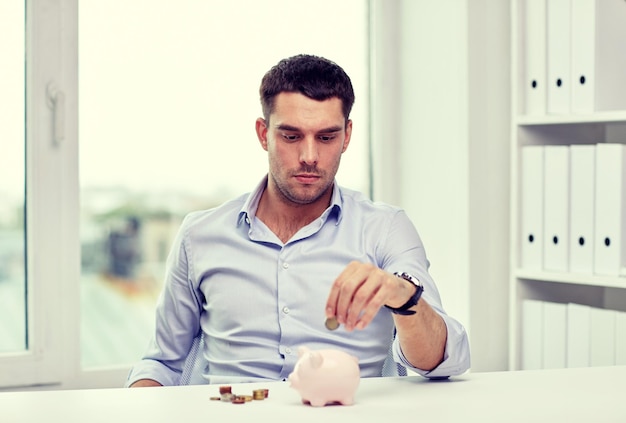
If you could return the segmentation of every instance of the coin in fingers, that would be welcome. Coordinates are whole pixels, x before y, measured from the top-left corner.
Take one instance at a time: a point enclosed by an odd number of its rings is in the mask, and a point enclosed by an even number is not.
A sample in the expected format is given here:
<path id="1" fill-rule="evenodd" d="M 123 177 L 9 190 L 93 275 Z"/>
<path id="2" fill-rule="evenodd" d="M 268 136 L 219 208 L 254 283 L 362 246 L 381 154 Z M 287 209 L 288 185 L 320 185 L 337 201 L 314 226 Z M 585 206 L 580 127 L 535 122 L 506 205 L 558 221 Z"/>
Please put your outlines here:
<path id="1" fill-rule="evenodd" d="M 339 323 L 335 317 L 329 317 L 331 318 L 327 318 L 325 322 L 325 325 L 328 330 L 335 330 L 339 327 Z"/>

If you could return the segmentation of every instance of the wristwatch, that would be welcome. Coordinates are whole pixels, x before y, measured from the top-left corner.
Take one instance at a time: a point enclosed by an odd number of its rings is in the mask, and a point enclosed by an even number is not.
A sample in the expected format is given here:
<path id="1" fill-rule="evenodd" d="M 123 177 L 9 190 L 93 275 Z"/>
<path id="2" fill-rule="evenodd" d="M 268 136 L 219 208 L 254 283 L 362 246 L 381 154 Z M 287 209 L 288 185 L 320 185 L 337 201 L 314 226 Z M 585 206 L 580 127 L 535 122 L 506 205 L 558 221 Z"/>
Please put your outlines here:
<path id="1" fill-rule="evenodd" d="M 415 314 L 415 310 L 408 310 L 417 304 L 424 290 L 423 286 L 419 280 L 415 277 L 405 272 L 395 272 L 394 275 L 407 281 L 415 285 L 416 287 L 416 291 L 409 299 L 405 304 L 398 308 L 396 308 L 385 305 L 386 308 L 390 309 L 392 313 L 402 315 L 410 315 Z"/>

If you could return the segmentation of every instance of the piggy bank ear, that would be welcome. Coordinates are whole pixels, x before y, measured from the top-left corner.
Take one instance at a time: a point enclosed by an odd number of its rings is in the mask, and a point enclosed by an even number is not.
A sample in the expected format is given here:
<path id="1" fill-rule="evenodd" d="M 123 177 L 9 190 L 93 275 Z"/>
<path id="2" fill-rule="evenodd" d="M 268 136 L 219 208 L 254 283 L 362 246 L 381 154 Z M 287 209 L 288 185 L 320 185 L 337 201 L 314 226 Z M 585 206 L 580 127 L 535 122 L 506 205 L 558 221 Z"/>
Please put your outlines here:
<path id="1" fill-rule="evenodd" d="M 316 369 L 320 368 L 322 365 L 324 360 L 322 354 L 318 352 L 314 351 L 309 353 L 309 361 L 311 365 L 311 368 Z"/>
<path id="2" fill-rule="evenodd" d="M 307 347 L 305 346 L 301 346 L 299 347 L 298 348 L 298 357 L 302 357 L 303 356 L 311 350 Z"/>

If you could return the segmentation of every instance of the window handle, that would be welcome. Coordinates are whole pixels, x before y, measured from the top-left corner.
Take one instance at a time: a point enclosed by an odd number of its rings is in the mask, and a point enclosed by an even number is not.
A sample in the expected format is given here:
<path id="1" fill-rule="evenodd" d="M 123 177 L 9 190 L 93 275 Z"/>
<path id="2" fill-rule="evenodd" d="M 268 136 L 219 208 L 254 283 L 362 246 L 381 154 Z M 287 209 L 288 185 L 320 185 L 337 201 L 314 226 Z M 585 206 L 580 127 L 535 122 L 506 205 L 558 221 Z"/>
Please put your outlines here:
<path id="1" fill-rule="evenodd" d="M 50 82 L 47 86 L 47 100 L 48 106 L 53 110 L 53 144 L 57 147 L 65 139 L 65 129 L 64 125 L 65 121 L 65 95 L 57 86 L 55 82 Z"/>

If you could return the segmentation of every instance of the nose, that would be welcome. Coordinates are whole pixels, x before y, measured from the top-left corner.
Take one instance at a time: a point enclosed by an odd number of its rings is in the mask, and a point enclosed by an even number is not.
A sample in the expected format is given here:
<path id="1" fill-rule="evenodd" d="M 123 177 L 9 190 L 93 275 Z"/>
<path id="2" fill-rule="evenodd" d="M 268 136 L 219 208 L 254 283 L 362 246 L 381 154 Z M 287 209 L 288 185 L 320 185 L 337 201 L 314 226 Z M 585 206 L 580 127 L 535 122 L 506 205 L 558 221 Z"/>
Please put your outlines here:
<path id="1" fill-rule="evenodd" d="M 313 137 L 306 137 L 301 144 L 300 158 L 300 162 L 309 165 L 313 165 L 317 164 L 319 158 L 319 154 L 316 141 Z"/>

